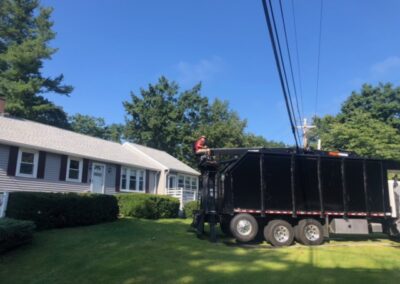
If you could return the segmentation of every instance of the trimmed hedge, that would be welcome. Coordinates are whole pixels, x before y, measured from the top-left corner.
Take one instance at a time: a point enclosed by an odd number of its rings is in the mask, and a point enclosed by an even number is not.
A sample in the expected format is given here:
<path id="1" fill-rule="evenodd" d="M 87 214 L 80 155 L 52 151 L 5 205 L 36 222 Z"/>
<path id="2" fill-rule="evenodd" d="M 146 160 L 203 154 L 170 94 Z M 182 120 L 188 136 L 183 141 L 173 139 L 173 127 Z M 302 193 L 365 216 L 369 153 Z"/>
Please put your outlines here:
<path id="1" fill-rule="evenodd" d="M 193 216 L 193 211 L 199 209 L 199 202 L 197 201 L 190 201 L 185 204 L 184 207 L 183 212 L 184 210 L 184 216 L 187 218 L 192 218 Z"/>
<path id="2" fill-rule="evenodd" d="M 110 195 L 94 194 L 58 193 L 26 192 L 12 192 L 9 196 L 8 204 L 6 214 L 7 217 L 23 220 L 30 220 L 34 222 L 38 229 L 44 229 L 70 227 L 96 224 L 104 222 L 115 221 L 118 217 L 118 206 L 116 198 Z"/>
<path id="3" fill-rule="evenodd" d="M 34 223 L 30 221 L 26 221 L 16 220 L 8 218 L 0 218 L 0 253 L 2 253 L 9 250 L 27 243 L 31 242 L 33 237 L 33 232 L 35 228 Z"/>
<path id="4" fill-rule="evenodd" d="M 172 197 L 159 195 L 150 194 L 133 193 L 129 193 L 125 194 L 116 194 L 121 215 L 134 217 L 141 218 L 151 219 L 168 218 L 174 218 L 178 217 L 179 209 L 180 204 L 178 199 Z"/>

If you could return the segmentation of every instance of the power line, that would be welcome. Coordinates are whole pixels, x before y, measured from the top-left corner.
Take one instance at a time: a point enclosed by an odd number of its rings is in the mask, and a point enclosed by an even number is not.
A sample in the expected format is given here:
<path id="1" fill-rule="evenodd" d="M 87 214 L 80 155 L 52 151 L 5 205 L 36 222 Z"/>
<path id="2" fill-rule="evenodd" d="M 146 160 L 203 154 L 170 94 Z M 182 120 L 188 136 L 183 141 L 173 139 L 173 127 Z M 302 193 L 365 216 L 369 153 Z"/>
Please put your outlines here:
<path id="1" fill-rule="evenodd" d="M 279 0 L 280 7 L 280 11 L 282 19 L 283 26 L 285 39 L 287 52 L 289 61 L 289 65 L 291 73 L 293 87 L 294 89 L 295 100 L 297 108 L 298 117 L 300 124 L 302 120 L 302 118 L 300 111 L 299 102 L 297 94 L 297 89 L 296 87 L 294 74 L 292 64 L 291 56 L 288 39 L 287 34 L 285 19 L 283 9 L 282 0 Z"/>
<path id="2" fill-rule="evenodd" d="M 269 0 L 270 9 L 271 13 L 271 18 L 273 26 L 275 32 L 275 36 L 279 53 L 279 56 L 283 71 L 283 73 L 286 85 L 288 100 L 289 98 L 289 105 L 291 109 L 291 113 L 290 114 L 292 117 L 294 121 L 295 125 L 297 125 L 297 121 L 293 105 L 293 102 L 287 77 L 286 67 L 285 66 L 285 62 L 283 58 L 282 50 L 279 38 L 279 36 L 276 24 L 274 12 L 272 2 L 273 1 Z M 299 131 L 298 133 L 297 128 L 295 128 L 295 131 L 298 139 L 301 141 Z"/>
<path id="3" fill-rule="evenodd" d="M 288 95 L 286 91 L 285 82 L 282 72 L 282 69 L 275 40 L 275 38 L 269 11 L 268 6 L 266 0 L 262 0 L 263 7 L 265 16 L 272 45 L 276 64 L 279 76 L 282 89 L 284 96 L 286 106 L 289 117 L 289 119 L 294 137 L 295 142 L 297 150 L 298 150 L 299 146 L 296 134 L 297 133 L 295 125 L 293 121 L 292 112 L 289 104 L 289 100 Z M 270 1 L 271 9 L 271 14 L 272 12 L 272 6 Z M 277 38 L 278 43 L 279 43 L 279 39 Z M 287 83 L 287 79 L 286 77 L 286 81 Z M 281 51 L 280 54 L 281 56 Z M 282 61 L 282 56 L 281 59 Z"/>
<path id="4" fill-rule="evenodd" d="M 304 117 L 304 113 L 303 96 L 302 79 L 301 75 L 300 60 L 298 45 L 297 28 L 295 12 L 294 0 L 291 1 L 292 7 L 292 11 L 294 30 L 295 38 L 296 58 L 297 63 L 298 79 L 300 92 L 300 96 L 301 112 L 303 119 Z"/>
<path id="5" fill-rule="evenodd" d="M 320 61 L 321 47 L 322 29 L 323 11 L 323 0 L 321 0 L 320 11 L 319 33 L 319 35 L 318 52 L 317 63 L 317 72 L 316 91 L 315 109 L 315 113 L 314 116 L 316 116 L 317 112 L 318 104 L 319 86 L 320 68 Z"/>

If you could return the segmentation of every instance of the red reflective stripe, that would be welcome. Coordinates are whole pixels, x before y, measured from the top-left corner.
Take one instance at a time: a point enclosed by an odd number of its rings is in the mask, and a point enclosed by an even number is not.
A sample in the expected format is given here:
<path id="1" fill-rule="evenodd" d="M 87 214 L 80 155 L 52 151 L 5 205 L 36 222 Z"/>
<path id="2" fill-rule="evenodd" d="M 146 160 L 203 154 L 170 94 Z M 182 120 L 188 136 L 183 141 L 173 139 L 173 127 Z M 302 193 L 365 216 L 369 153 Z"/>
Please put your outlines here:
<path id="1" fill-rule="evenodd" d="M 381 217 L 385 216 L 385 213 L 381 212 L 374 212 L 369 214 L 366 212 L 348 212 L 347 215 L 350 216 L 368 216 Z M 269 214 L 278 215 L 282 214 L 283 215 L 288 215 L 292 214 L 292 211 L 284 210 L 265 210 L 264 213 Z M 233 212 L 242 213 L 259 213 L 263 212 L 261 210 L 236 208 Z M 321 211 L 296 211 L 297 216 L 298 215 L 321 215 Z M 332 216 L 343 216 L 346 214 L 343 212 L 329 211 L 325 211 L 323 215 Z M 391 216 L 391 214 L 387 212 L 386 216 Z"/>

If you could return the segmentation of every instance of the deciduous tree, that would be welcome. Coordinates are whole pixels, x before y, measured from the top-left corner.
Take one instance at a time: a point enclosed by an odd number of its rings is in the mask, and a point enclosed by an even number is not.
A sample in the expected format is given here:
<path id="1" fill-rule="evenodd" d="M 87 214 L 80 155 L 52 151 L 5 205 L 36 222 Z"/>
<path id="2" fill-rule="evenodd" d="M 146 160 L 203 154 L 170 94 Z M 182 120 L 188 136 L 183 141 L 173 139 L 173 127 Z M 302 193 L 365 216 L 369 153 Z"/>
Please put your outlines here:
<path id="1" fill-rule="evenodd" d="M 324 150 L 345 150 L 354 152 L 362 156 L 393 159 L 400 160 L 400 134 L 399 130 L 400 122 L 400 88 L 395 88 L 390 84 L 380 84 L 375 87 L 365 84 L 359 93 L 353 92 L 350 96 L 343 104 L 340 113 L 335 116 L 328 115 L 321 118 L 317 117 L 314 120 L 314 124 L 318 127 L 312 132 L 311 140 L 315 143 L 318 138 L 321 138 L 322 144 Z"/>
<path id="2" fill-rule="evenodd" d="M 127 114 L 126 139 L 138 143 L 166 151 L 172 155 L 190 164 L 195 165 L 192 149 L 193 143 L 201 135 L 207 135 L 208 144 L 212 147 L 241 147 L 264 146 L 285 146 L 281 143 L 271 142 L 259 136 L 246 132 L 247 122 L 239 117 L 237 113 L 229 108 L 228 102 L 217 99 L 210 104 L 207 98 L 201 95 L 201 84 L 197 84 L 191 89 L 181 92 L 177 84 L 161 77 L 156 84 L 150 84 L 147 89 L 140 89 L 140 95 L 131 94 L 131 100 L 123 103 Z"/>
<path id="3" fill-rule="evenodd" d="M 73 131 L 83 134 L 108 140 L 118 142 L 120 142 L 123 136 L 124 127 L 120 124 L 116 124 L 106 125 L 104 118 L 90 116 L 88 115 L 76 114 L 69 118 L 70 124 Z"/>

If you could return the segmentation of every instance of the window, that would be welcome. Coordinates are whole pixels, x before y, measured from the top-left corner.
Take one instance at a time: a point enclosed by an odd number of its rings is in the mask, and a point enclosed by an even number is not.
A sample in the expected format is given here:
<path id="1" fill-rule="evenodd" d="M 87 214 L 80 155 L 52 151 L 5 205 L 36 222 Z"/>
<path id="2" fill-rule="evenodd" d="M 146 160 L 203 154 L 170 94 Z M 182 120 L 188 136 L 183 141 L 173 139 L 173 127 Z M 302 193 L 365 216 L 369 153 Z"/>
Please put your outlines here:
<path id="1" fill-rule="evenodd" d="M 144 189 L 144 171 L 138 171 L 138 189 L 139 191 L 143 191 Z"/>
<path id="2" fill-rule="evenodd" d="M 170 175 L 169 177 L 169 181 L 168 188 L 171 189 L 175 189 L 177 184 L 176 183 L 176 178 L 178 178 L 174 175 Z"/>
<path id="3" fill-rule="evenodd" d="M 192 190 L 197 190 L 197 178 L 193 177 L 192 176 L 191 181 Z"/>
<path id="4" fill-rule="evenodd" d="M 184 186 L 184 176 L 180 175 L 178 177 L 178 188 L 183 188 Z"/>
<path id="5" fill-rule="evenodd" d="M 33 150 L 20 149 L 18 154 L 17 167 L 17 171 L 16 175 L 18 176 L 27 177 L 36 177 L 37 173 L 38 157 L 38 152 Z"/>
<path id="6" fill-rule="evenodd" d="M 190 190 L 191 188 L 191 178 L 187 176 L 185 176 L 185 188 L 186 190 Z"/>
<path id="7" fill-rule="evenodd" d="M 121 191 L 134 192 L 144 192 L 145 190 L 145 171 L 143 170 L 133 168 L 123 167 L 122 166 L 121 173 Z"/>
<path id="8" fill-rule="evenodd" d="M 178 178 L 178 188 L 183 188 L 186 190 L 197 190 L 198 186 L 197 179 L 198 181 L 198 178 L 184 175 L 179 175 Z"/>
<path id="9" fill-rule="evenodd" d="M 136 170 L 131 169 L 130 171 L 129 180 L 129 190 L 134 191 L 136 191 L 137 187 L 137 181 L 136 174 Z"/>
<path id="10" fill-rule="evenodd" d="M 82 159 L 68 157 L 67 171 L 66 178 L 67 181 L 80 182 L 81 182 L 82 176 L 82 171 L 83 163 Z"/>
<path id="11" fill-rule="evenodd" d="M 127 168 L 122 168 L 121 175 L 121 188 L 123 189 L 127 188 Z"/>

